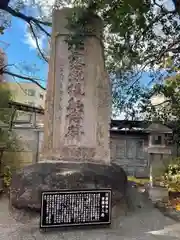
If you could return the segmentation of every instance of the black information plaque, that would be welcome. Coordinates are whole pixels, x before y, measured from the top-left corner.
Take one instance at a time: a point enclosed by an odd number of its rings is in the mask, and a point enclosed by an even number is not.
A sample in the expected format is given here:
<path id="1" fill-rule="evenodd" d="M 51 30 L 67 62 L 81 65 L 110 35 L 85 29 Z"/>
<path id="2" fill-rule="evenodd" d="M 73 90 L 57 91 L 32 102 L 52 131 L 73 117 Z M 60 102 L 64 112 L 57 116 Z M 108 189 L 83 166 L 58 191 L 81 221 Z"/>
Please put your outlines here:
<path id="1" fill-rule="evenodd" d="M 43 192 L 41 200 L 42 202 L 41 209 L 40 224 L 40 228 L 46 228 L 59 227 L 72 226 L 95 225 L 106 225 L 111 223 L 111 189 L 100 189 L 96 190 L 77 190 L 49 191 Z"/>

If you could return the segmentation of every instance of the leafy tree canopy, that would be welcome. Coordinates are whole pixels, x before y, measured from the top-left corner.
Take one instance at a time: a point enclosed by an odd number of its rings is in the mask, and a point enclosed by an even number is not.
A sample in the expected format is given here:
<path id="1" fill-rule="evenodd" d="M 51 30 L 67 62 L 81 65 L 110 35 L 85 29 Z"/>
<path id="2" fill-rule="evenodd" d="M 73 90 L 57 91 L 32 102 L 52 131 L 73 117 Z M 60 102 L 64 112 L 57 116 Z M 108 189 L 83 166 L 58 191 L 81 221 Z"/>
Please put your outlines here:
<path id="1" fill-rule="evenodd" d="M 145 118 L 149 120 L 151 120 L 154 118 L 166 124 L 171 124 L 173 128 L 174 135 L 173 139 L 176 143 L 180 144 L 180 75 L 179 73 L 175 75 L 168 78 L 162 83 L 155 84 L 153 88 L 150 90 L 146 92 L 139 102 L 139 108 L 141 109 L 141 113 L 145 114 Z M 159 99 L 159 103 L 153 103 L 151 96 L 157 96 L 157 99 Z"/>
<path id="2" fill-rule="evenodd" d="M 180 74 L 177 74 L 173 76 L 168 78 L 162 83 L 155 84 L 152 89 L 143 96 L 141 102 L 140 100 L 140 104 L 142 111 L 146 113 L 148 118 L 152 118 L 153 117 L 157 118 L 161 121 L 165 122 L 174 121 L 172 120 L 180 121 Z M 151 96 L 157 96 L 158 99 L 159 97 L 159 102 L 155 104 L 154 104 L 152 100 Z"/>
<path id="3" fill-rule="evenodd" d="M 68 1 L 58 0 L 54 6 L 58 7 L 69 6 L 81 6 L 75 12 L 72 19 L 72 24 L 77 27 L 75 34 L 78 39 L 82 32 L 84 24 L 88 21 L 88 17 L 91 13 L 95 13 L 101 16 L 104 21 L 104 36 L 106 64 L 107 68 L 113 79 L 114 95 L 115 99 L 114 103 L 116 107 L 121 107 L 119 99 L 127 99 L 127 95 L 130 96 L 127 103 L 138 100 L 140 92 L 140 76 L 145 71 L 149 71 L 153 80 L 163 80 L 162 70 L 170 75 L 179 69 L 180 59 L 179 51 L 180 49 L 180 0 L 138 0 L 134 1 L 130 0 L 76 0 Z M 32 36 L 36 41 L 37 48 L 39 56 L 46 61 L 48 60 L 47 46 L 43 50 L 38 43 L 38 37 L 44 34 L 47 38 L 47 43 L 50 36 L 52 12 L 54 1 L 36 0 L 1 0 L 0 8 L 2 17 L 1 22 L 1 32 L 8 27 L 12 16 L 20 18 L 25 21 Z"/>
<path id="4" fill-rule="evenodd" d="M 12 97 L 11 93 L 6 84 L 2 84 L 1 82 L 0 87 L 0 120 L 3 124 L 4 123 L 8 124 L 10 120 L 11 110 L 10 108 L 9 110 L 9 104 L 8 106 L 9 101 L 13 98 Z"/>

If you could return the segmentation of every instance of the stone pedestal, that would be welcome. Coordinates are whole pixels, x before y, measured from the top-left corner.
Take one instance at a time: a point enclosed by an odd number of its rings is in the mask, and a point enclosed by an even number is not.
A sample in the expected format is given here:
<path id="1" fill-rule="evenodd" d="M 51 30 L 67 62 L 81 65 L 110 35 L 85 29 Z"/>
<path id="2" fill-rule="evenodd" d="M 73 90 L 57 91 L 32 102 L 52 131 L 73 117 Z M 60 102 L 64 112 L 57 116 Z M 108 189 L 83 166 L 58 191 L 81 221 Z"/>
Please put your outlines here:
<path id="1" fill-rule="evenodd" d="M 101 40 L 102 30 L 102 20 L 96 16 L 92 16 L 91 20 L 88 27 L 89 31 L 89 35 L 85 37 L 85 39 L 81 48 L 73 48 L 65 41 L 70 31 L 67 27 L 69 20 L 74 10 L 66 8 L 61 10 L 56 10 L 53 15 L 52 39 L 51 46 L 48 81 L 45 118 L 44 137 L 44 146 L 40 161 L 46 161 L 90 162 L 108 164 L 110 163 L 109 130 L 111 112 L 110 83 L 105 67 L 104 60 L 104 51 Z"/>
<path id="2" fill-rule="evenodd" d="M 44 191 L 49 191 L 67 189 L 75 190 L 80 189 L 98 189 L 111 188 L 113 193 L 112 194 L 112 202 L 113 206 L 118 202 L 120 203 L 126 200 L 127 180 L 126 174 L 120 166 L 113 164 L 111 166 L 107 165 L 82 163 L 78 164 L 74 163 L 38 163 L 27 167 L 13 175 L 10 194 L 10 199 L 13 206 L 19 209 L 30 209 L 33 211 L 39 211 L 41 207 L 41 193 Z"/>

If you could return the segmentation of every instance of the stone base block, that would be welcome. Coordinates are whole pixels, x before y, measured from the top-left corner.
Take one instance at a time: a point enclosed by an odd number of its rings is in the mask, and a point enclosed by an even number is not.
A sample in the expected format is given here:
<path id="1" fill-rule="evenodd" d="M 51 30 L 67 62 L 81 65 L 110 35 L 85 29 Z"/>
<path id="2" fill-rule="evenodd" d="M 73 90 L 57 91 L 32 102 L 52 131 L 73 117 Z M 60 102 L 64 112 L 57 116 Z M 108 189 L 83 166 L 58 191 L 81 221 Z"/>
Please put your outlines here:
<path id="1" fill-rule="evenodd" d="M 39 212 L 41 205 L 41 192 L 46 190 L 77 189 L 89 189 L 108 188 L 112 188 L 112 203 L 114 206 L 118 200 L 118 202 L 126 198 L 127 182 L 127 177 L 125 171 L 119 166 L 115 164 L 109 165 L 102 165 L 90 163 L 79 164 L 73 163 L 37 163 L 26 167 L 12 176 L 12 181 L 10 191 L 10 201 L 13 207 L 20 209 L 24 209 L 31 210 Z"/>

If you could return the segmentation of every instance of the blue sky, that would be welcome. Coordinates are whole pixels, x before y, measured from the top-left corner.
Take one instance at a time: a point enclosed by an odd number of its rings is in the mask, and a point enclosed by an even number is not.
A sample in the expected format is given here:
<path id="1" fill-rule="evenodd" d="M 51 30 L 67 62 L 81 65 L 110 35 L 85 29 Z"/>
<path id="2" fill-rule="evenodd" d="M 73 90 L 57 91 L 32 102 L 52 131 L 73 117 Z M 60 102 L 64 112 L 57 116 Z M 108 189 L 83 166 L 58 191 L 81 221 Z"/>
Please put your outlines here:
<path id="1" fill-rule="evenodd" d="M 25 74 L 26 75 L 32 74 L 32 72 L 22 71 L 22 65 L 31 66 L 36 64 L 38 71 L 34 73 L 34 76 L 38 76 L 42 80 L 41 85 L 45 86 L 47 81 L 47 77 L 48 65 L 37 56 L 37 52 L 35 48 L 35 43 L 31 40 L 33 39 L 28 37 L 31 35 L 27 35 L 26 23 L 22 20 L 17 18 L 12 18 L 12 23 L 10 28 L 6 29 L 4 35 L 0 35 L 0 47 L 4 49 L 8 59 L 8 64 L 15 64 L 15 66 L 9 68 L 12 72 L 17 73 L 21 73 L 21 75 Z M 48 16 L 54 2 L 54 0 L 42 1 L 44 0 L 33 0 L 43 8 L 43 14 Z M 158 3 L 163 2 L 163 5 L 170 10 L 174 10 L 174 5 L 172 4 L 172 0 L 157 0 Z M 145 84 L 148 83 L 151 79 L 146 71 L 142 77 L 141 83 Z M 27 6 L 23 9 L 25 14 L 31 14 L 32 9 L 34 12 L 36 8 L 29 8 L 28 3 L 29 1 L 25 1 Z M 4 45 L 1 41 L 4 41 L 8 46 Z M 63 1 L 66 2 L 68 1 Z"/>
<path id="2" fill-rule="evenodd" d="M 35 48 L 35 44 L 29 36 L 31 35 L 27 35 L 26 24 L 23 20 L 16 18 L 12 17 L 12 23 L 10 28 L 6 29 L 4 35 L 0 35 L 0 41 L 2 41 L 6 43 L 6 44 L 0 42 L 0 47 L 3 47 L 4 50 L 7 55 L 8 60 L 8 64 L 13 64 L 16 66 L 10 66 L 8 69 L 14 73 L 17 73 L 23 75 L 30 75 L 33 73 L 25 71 L 21 72 L 24 68 L 22 66 L 24 65 L 29 66 L 36 65 L 37 70 L 34 74 L 34 76 L 38 76 L 38 78 L 42 79 L 41 85 L 42 84 L 45 88 L 47 80 L 48 65 L 37 56 L 37 51 Z M 141 82 L 146 85 L 146 83 L 150 82 L 151 78 L 149 77 L 148 72 L 145 72 L 142 77 L 142 78 Z M 13 81 L 13 79 L 12 78 L 8 79 Z"/>
<path id="3" fill-rule="evenodd" d="M 32 64 L 36 64 L 38 69 L 37 74 L 39 78 L 44 80 L 41 83 L 44 87 L 45 85 L 44 79 L 46 82 L 47 78 L 47 74 L 48 68 L 47 64 L 38 57 L 36 49 L 34 48 L 32 42 L 27 38 L 26 33 L 25 22 L 20 19 L 16 18 L 12 18 L 12 22 L 11 27 L 6 30 L 4 34 L 0 36 L 0 40 L 4 43 L 0 42 L 0 46 L 4 49 L 7 55 L 8 60 L 8 64 L 15 64 L 18 69 L 13 66 L 8 67 L 12 72 L 17 73 L 19 74 L 22 69 L 22 65 L 27 65 L 31 66 Z M 144 75 L 142 79 L 142 82 L 148 82 L 149 80 L 148 73 L 144 73 Z M 29 74 L 27 72 L 23 72 L 24 76 L 25 75 Z"/>
<path id="4" fill-rule="evenodd" d="M 44 87 L 45 85 L 44 79 L 45 80 L 47 80 L 47 64 L 46 64 L 37 56 L 37 52 L 32 46 L 31 38 L 30 40 L 26 35 L 26 26 L 25 22 L 20 19 L 16 18 L 12 18 L 12 23 L 10 28 L 6 29 L 4 35 L 0 35 L 0 41 L 4 41 L 0 43 L 0 47 L 2 47 L 7 55 L 8 60 L 8 64 L 15 64 L 16 66 L 17 67 L 11 66 L 9 68 L 11 71 L 19 74 L 22 69 L 22 65 L 27 65 L 31 66 L 32 64 L 36 64 L 38 69 L 37 74 L 38 78 L 43 79 L 41 83 Z M 24 74 L 24 75 L 28 75 L 29 73 L 24 71 L 21 75 Z"/>

